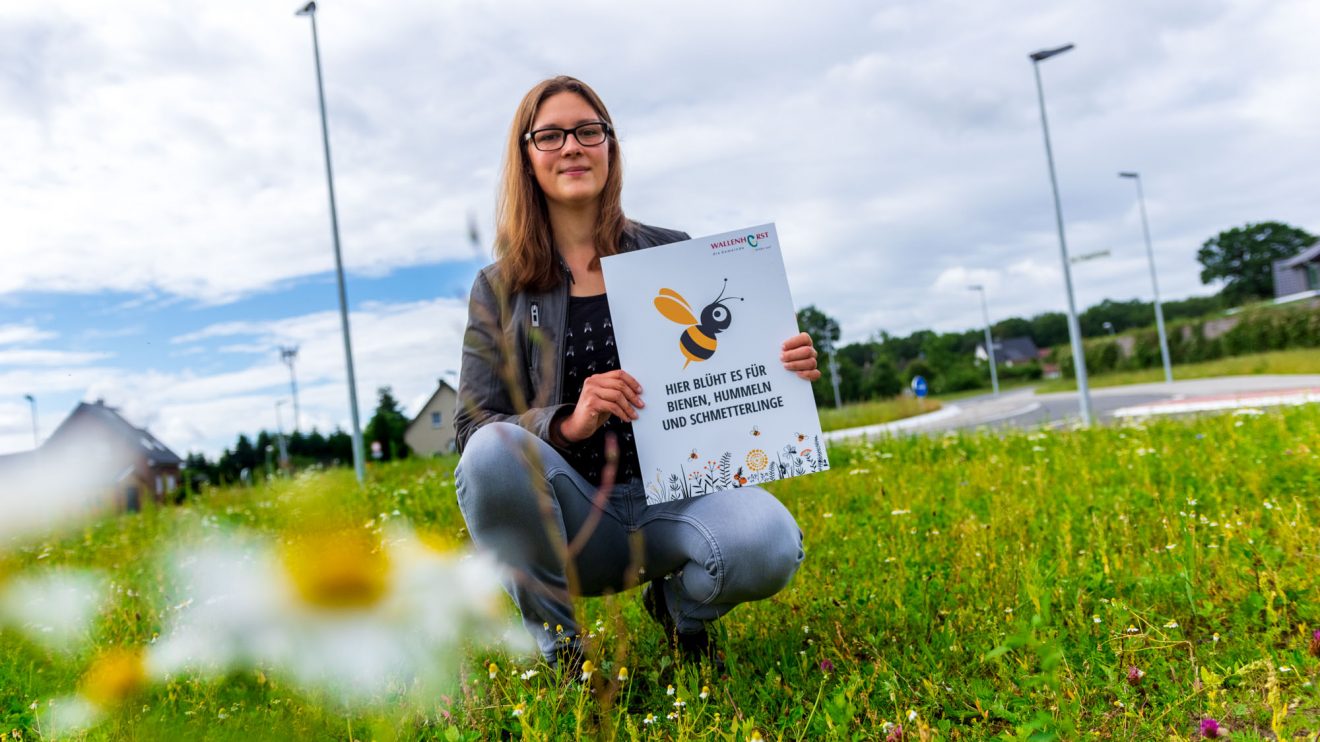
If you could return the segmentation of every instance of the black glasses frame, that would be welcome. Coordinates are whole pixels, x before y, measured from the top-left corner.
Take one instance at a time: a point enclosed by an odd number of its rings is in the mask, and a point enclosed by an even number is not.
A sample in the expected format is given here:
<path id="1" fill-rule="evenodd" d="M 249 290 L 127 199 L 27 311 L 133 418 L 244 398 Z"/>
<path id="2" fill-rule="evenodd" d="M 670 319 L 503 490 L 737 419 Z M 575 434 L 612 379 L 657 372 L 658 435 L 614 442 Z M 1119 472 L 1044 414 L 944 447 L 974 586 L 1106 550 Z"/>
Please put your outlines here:
<path id="1" fill-rule="evenodd" d="M 592 147 L 601 145 L 613 135 L 612 127 L 605 121 L 596 121 L 580 124 L 572 128 L 552 127 L 543 127 L 524 134 L 524 141 L 531 142 L 538 151 L 557 151 L 562 148 L 567 141 L 567 137 L 571 134 L 580 145 L 586 147 Z M 547 131 L 557 131 L 565 134 L 558 147 L 547 149 L 540 146 L 536 139 L 536 135 Z M 605 135 L 601 141 L 593 144 L 584 143 L 578 135 L 578 130 L 589 127 L 602 127 Z"/>

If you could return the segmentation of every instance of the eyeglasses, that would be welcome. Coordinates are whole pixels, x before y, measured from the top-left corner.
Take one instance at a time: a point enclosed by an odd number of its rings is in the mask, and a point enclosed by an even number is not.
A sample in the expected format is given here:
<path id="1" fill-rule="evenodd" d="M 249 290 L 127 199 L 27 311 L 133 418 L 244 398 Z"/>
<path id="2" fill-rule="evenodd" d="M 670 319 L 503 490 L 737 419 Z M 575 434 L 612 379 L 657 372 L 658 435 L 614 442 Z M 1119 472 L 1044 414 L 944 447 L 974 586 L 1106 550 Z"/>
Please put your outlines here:
<path id="1" fill-rule="evenodd" d="M 566 142 L 568 134 L 572 134 L 581 146 L 597 146 L 604 142 L 612 132 L 611 127 L 606 122 L 592 122 L 583 124 L 570 128 L 547 127 L 524 134 L 524 140 L 532 142 L 536 149 L 542 151 L 556 151 L 562 148 Z"/>

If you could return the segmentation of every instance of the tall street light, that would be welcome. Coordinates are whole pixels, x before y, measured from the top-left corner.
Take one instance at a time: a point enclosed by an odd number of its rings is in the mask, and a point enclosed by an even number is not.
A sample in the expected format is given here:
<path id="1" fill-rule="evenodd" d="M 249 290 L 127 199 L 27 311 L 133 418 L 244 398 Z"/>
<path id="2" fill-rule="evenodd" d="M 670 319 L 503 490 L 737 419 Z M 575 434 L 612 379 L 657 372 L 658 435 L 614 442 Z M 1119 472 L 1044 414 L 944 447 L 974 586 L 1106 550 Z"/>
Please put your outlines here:
<path id="1" fill-rule="evenodd" d="M 365 478 L 364 452 L 359 417 L 350 335 L 344 274 L 342 262 L 328 133 L 328 128 L 316 23 L 316 2 L 309 2 L 295 14 L 309 17 L 311 22 L 324 151 L 328 188 L 342 330 L 345 352 L 352 430 L 352 447 L 356 477 L 360 484 Z"/>
<path id="2" fill-rule="evenodd" d="M 1068 305 L 1068 323 L 1079 397 L 1079 407 L 1083 425 L 1090 425 L 1092 419 L 1090 399 L 1084 352 L 1075 303 L 1059 193 L 1050 139 L 1042 84 L 1039 69 L 1039 63 L 1052 57 L 1067 52 L 1075 47 L 1072 43 L 1057 48 L 1038 51 L 1030 54 L 1037 87 L 1046 154 L 1054 200 L 1056 219 Z"/>
<path id="3" fill-rule="evenodd" d="M 288 471 L 289 467 L 289 455 L 286 438 L 283 431 L 281 407 L 287 401 L 279 398 L 275 403 L 276 416 L 277 422 L 277 437 L 279 448 L 279 464 L 282 471 Z"/>
<path id="4" fill-rule="evenodd" d="M 30 403 L 34 443 L 34 449 L 39 447 L 39 439 L 37 413 L 37 409 L 35 397 L 31 394 L 25 394 L 24 397 Z"/>
<path id="5" fill-rule="evenodd" d="M 1000 391 L 997 376 L 997 362 L 993 344 L 989 315 L 984 285 L 968 285 L 969 290 L 979 292 L 983 314 L 985 329 L 985 342 L 987 350 L 992 380 L 993 394 L 998 397 Z"/>
<path id="6" fill-rule="evenodd" d="M 1133 179 L 1136 185 L 1139 204 L 1153 290 L 1156 322 L 1166 383 L 1172 384 L 1173 380 L 1170 357 L 1153 253 L 1144 199 L 1144 194 L 1139 173 L 1135 172 L 1120 172 L 1118 177 Z"/>

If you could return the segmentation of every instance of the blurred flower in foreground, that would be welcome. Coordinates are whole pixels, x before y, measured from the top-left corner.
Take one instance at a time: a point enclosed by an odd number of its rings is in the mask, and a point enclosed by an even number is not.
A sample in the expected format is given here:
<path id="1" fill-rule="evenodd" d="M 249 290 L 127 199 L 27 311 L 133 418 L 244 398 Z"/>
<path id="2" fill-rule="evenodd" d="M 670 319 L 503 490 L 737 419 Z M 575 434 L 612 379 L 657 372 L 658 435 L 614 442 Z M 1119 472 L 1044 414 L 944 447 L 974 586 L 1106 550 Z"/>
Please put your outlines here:
<path id="1" fill-rule="evenodd" d="M 400 694 L 418 699 L 456 681 L 465 643 L 527 650 L 525 632 L 504 616 L 499 567 L 487 556 L 439 552 L 410 530 L 396 529 L 384 537 L 361 528 L 318 529 L 292 537 L 278 549 L 264 543 L 232 543 L 177 557 L 177 581 L 183 591 L 180 614 L 150 651 L 152 660 L 171 676 L 187 671 L 218 676 L 239 668 L 259 668 L 284 676 L 302 688 L 329 694 L 347 707 L 398 701 Z"/>
<path id="2" fill-rule="evenodd" d="M 1315 657 L 1320 657 L 1320 629 L 1318 629 L 1313 632 L 1309 647 L 1309 653 Z"/>
<path id="3" fill-rule="evenodd" d="M 23 633 L 33 641 L 49 649 L 69 649 L 77 642 L 89 636 L 92 623 L 106 594 L 104 581 L 94 573 L 70 568 L 56 568 L 8 577 L 0 566 L 0 627 L 9 626 Z"/>
<path id="4" fill-rule="evenodd" d="M 141 649 L 114 648 L 103 652 L 94 660 L 79 682 L 77 693 L 51 700 L 48 712 L 42 713 L 46 734 L 52 737 L 85 729 L 97 723 L 104 717 L 144 691 L 151 680 L 164 680 L 159 668 L 151 667 L 147 656 Z"/>
<path id="5" fill-rule="evenodd" d="M 1227 736 L 1227 732 L 1222 730 L 1218 722 L 1212 718 L 1206 718 L 1201 721 L 1200 726 L 1200 732 L 1203 737 L 1208 738 L 1217 738 Z"/>
<path id="6" fill-rule="evenodd" d="M 132 462 L 112 442 L 90 434 L 74 432 L 62 437 L 60 445 L 51 449 L 43 448 L 17 457 L 18 461 L 8 462 L 0 471 L 0 547 L 12 539 L 37 537 L 50 534 L 109 512 L 116 501 L 116 489 L 127 484 L 133 472 Z"/>

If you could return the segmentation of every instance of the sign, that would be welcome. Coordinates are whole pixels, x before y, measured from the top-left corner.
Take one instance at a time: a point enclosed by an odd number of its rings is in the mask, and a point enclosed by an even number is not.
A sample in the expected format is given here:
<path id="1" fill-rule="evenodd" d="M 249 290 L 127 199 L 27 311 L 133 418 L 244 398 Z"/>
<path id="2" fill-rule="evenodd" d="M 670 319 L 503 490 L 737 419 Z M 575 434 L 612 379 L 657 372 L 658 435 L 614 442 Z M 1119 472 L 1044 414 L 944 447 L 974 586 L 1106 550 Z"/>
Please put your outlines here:
<path id="1" fill-rule="evenodd" d="M 928 386 L 924 377 L 920 375 L 915 375 L 911 381 L 911 387 L 915 395 L 919 398 L 923 398 L 927 396 L 928 390 Z"/>
<path id="2" fill-rule="evenodd" d="M 829 465 L 810 383 L 785 370 L 779 358 L 782 342 L 799 332 L 774 224 L 769 224 L 603 258 L 602 265 L 621 366 L 642 385 L 644 406 L 632 423 L 648 504 L 692 497 L 827 470 Z"/>

